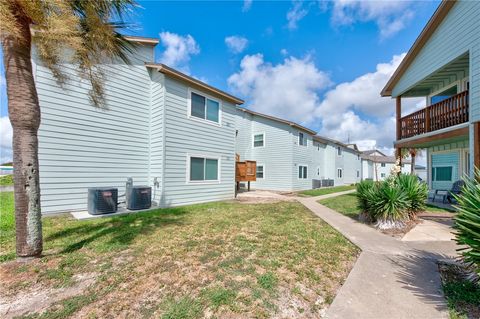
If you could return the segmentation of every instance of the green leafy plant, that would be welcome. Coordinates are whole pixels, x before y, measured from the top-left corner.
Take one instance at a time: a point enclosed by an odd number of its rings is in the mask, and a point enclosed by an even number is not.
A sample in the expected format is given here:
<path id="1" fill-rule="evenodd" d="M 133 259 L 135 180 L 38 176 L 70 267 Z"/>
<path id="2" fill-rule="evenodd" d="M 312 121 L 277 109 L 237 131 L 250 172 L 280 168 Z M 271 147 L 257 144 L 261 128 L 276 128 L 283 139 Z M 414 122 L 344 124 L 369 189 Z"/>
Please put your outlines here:
<path id="1" fill-rule="evenodd" d="M 458 203 L 456 206 L 458 213 L 455 218 L 456 240 L 458 244 L 467 246 L 461 249 L 464 260 L 468 263 L 476 265 L 477 272 L 480 276 L 480 170 L 478 167 L 475 172 L 475 179 L 464 178 L 465 184 L 460 195 L 454 195 Z"/>
<path id="2" fill-rule="evenodd" d="M 420 183 L 416 175 L 402 174 L 395 179 L 395 183 L 404 191 L 407 197 L 408 203 L 408 212 L 410 215 L 410 217 L 414 217 L 419 211 L 424 211 L 426 207 L 426 203 L 428 195 L 428 187 L 426 183 Z"/>
<path id="3" fill-rule="evenodd" d="M 373 200 L 370 204 L 370 213 L 376 221 L 376 227 L 383 229 L 403 227 L 404 221 L 408 219 L 408 214 L 407 214 L 409 203 L 408 198 L 404 190 L 394 183 L 390 183 L 387 181 L 380 184 L 377 188 L 372 199 Z"/>

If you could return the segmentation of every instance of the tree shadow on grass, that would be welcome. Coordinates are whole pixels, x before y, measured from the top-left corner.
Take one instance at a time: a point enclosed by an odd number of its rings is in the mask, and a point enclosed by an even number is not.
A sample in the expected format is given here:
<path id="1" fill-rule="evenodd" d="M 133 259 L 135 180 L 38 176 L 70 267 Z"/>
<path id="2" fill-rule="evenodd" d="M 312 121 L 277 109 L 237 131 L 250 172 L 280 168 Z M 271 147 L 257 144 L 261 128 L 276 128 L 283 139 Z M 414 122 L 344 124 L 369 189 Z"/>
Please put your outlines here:
<path id="1" fill-rule="evenodd" d="M 66 226 L 66 228 L 49 235 L 45 238 L 47 241 L 60 240 L 65 241 L 66 245 L 59 253 L 70 253 L 78 250 L 95 242 L 100 241 L 108 247 L 126 247 L 138 236 L 147 236 L 162 227 L 170 225 L 183 225 L 183 216 L 189 212 L 181 208 L 170 208 L 168 209 L 160 209 L 149 212 L 142 212 L 108 218 L 104 218 L 99 222 L 96 220 L 80 221 L 72 227 Z"/>
<path id="2" fill-rule="evenodd" d="M 398 282 L 404 284 L 403 288 L 408 290 L 427 304 L 433 304 L 437 310 L 448 311 L 447 304 L 442 290 L 442 286 L 438 263 L 439 260 L 453 259 L 452 257 L 437 253 L 414 249 L 409 255 L 392 257 L 391 262 L 399 269 L 396 272 Z"/>

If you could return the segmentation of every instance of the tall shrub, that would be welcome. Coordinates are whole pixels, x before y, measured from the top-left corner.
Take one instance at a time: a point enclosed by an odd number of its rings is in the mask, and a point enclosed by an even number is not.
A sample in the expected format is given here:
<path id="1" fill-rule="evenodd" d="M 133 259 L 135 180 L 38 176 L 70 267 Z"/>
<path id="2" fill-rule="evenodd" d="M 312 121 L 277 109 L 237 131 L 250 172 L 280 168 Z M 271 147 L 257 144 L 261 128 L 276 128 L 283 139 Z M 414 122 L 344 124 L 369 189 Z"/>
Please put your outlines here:
<path id="1" fill-rule="evenodd" d="M 475 172 L 476 179 L 472 179 L 464 178 L 465 184 L 460 195 L 455 197 L 458 202 L 456 206 L 458 213 L 455 218 L 456 240 L 459 245 L 466 245 L 466 248 L 461 249 L 464 260 L 469 263 L 476 264 L 477 272 L 480 276 L 480 168 L 477 168 Z"/>
<path id="2" fill-rule="evenodd" d="M 404 222 L 408 219 L 408 207 L 409 203 L 408 198 L 404 190 L 402 190 L 397 184 L 386 181 L 378 186 L 372 199 L 373 200 L 370 204 L 370 213 L 376 221 L 376 227 L 381 229 L 400 228 L 404 226 Z"/>
<path id="3" fill-rule="evenodd" d="M 408 212 L 412 218 L 417 212 L 424 211 L 426 207 L 426 203 L 428 195 L 428 187 L 426 183 L 422 183 L 418 180 L 417 176 L 408 174 L 401 174 L 395 179 L 395 183 L 405 192 L 408 202 Z"/>

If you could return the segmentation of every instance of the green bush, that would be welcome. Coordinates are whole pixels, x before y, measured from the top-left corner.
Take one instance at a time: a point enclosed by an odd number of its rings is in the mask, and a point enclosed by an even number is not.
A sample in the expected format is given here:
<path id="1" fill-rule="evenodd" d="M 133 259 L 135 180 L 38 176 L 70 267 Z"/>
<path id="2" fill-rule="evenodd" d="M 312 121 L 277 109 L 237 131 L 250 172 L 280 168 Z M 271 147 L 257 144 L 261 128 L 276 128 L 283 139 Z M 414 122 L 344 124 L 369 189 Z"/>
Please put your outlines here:
<path id="1" fill-rule="evenodd" d="M 456 206 L 458 213 L 455 218 L 456 240 L 458 244 L 468 246 L 461 251 L 465 261 L 476 265 L 478 274 L 480 275 L 480 169 L 476 169 L 475 175 L 476 179 L 464 178 L 465 184 L 460 195 L 455 197 L 458 202 Z"/>
<path id="2" fill-rule="evenodd" d="M 410 218 L 414 218 L 417 213 L 425 209 L 428 192 L 428 188 L 426 184 L 419 182 L 416 176 L 402 174 L 397 176 L 392 176 L 386 180 L 381 182 L 363 181 L 357 185 L 357 190 L 358 206 L 364 215 L 369 218 L 363 218 L 376 223 L 377 227 L 382 228 L 395 228 L 402 227 Z"/>
<path id="3" fill-rule="evenodd" d="M 424 211 L 426 207 L 426 203 L 428 196 L 428 187 L 426 183 L 420 183 L 416 175 L 402 174 L 395 179 L 395 182 L 406 194 L 408 202 L 408 213 L 412 215 L 412 216 L 421 211 Z"/>

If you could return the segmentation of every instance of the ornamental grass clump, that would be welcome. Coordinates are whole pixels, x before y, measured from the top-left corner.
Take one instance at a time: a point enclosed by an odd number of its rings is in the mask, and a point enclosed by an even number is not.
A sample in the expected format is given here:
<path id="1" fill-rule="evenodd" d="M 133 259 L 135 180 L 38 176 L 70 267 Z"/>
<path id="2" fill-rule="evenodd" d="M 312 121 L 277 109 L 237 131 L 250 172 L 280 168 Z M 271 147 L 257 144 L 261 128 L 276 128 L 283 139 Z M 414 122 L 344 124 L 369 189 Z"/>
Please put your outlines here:
<path id="1" fill-rule="evenodd" d="M 464 261 L 474 266 L 478 275 L 480 275 L 480 169 L 476 169 L 475 178 L 472 179 L 464 178 L 465 184 L 460 195 L 454 195 L 458 202 L 455 206 L 458 212 L 455 218 L 454 228 L 456 229 L 456 240 L 459 245 L 465 245 L 466 247 L 461 249 Z"/>
<path id="2" fill-rule="evenodd" d="M 425 204 L 428 194 L 428 189 L 426 185 L 419 182 L 416 176 L 401 174 L 392 174 L 387 180 L 379 182 L 365 181 L 358 184 L 357 188 L 358 206 L 362 212 L 360 215 L 362 220 L 374 223 L 377 228 L 384 229 L 401 228 L 405 227 L 409 220 L 415 219 L 417 213 L 425 209 Z"/>

